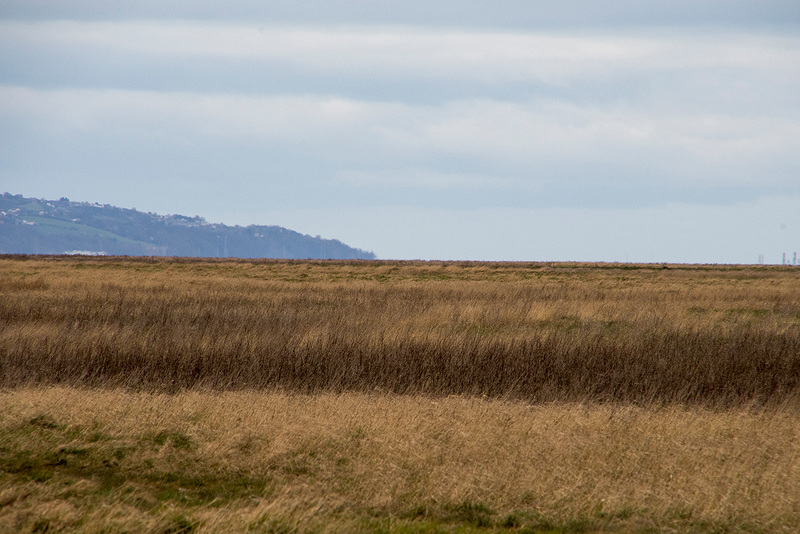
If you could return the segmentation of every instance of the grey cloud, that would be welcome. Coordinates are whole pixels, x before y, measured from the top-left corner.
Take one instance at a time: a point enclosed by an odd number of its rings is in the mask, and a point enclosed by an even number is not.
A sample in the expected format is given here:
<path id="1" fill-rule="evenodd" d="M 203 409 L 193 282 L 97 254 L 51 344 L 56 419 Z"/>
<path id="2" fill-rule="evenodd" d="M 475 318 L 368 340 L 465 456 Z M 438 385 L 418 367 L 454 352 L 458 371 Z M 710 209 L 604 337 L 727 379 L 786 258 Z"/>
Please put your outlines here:
<path id="1" fill-rule="evenodd" d="M 343 29 L 269 27 L 260 32 L 252 25 L 230 26 L 178 23 L 139 23 L 0 23 L 0 83 L 50 88 L 85 87 L 163 91 L 338 95 L 345 98 L 439 104 L 453 99 L 482 98 L 516 101 L 534 98 L 549 98 L 588 104 L 625 102 L 634 106 L 658 106 L 661 112 L 683 112 L 688 107 L 717 112 L 732 110 L 792 112 L 800 85 L 800 73 L 794 68 L 800 56 L 798 41 L 782 34 L 727 31 L 683 30 L 678 36 L 666 31 L 601 33 L 579 32 L 500 33 L 364 27 Z"/>
<path id="2" fill-rule="evenodd" d="M 188 177 L 210 186 L 224 177 L 232 187 L 265 193 L 275 184 L 285 193 L 270 195 L 268 203 L 274 207 L 295 197 L 307 204 L 341 204 L 372 196 L 374 202 L 454 206 L 501 205 L 643 205 L 695 198 L 705 202 L 728 203 L 764 195 L 798 192 L 797 122 L 693 115 L 663 118 L 553 103 L 515 103 L 488 101 L 458 101 L 438 106 L 361 102 L 329 97 L 260 97 L 119 91 L 34 91 L 23 88 L 0 88 L 0 117 L 8 128 L 2 155 L 7 174 L 52 175 L 79 181 L 85 175 L 107 186 L 128 183 L 141 175 L 154 182 L 175 181 L 173 194 L 180 195 L 180 177 Z M 348 175 L 361 178 L 343 183 L 340 177 Z"/>
<path id="3" fill-rule="evenodd" d="M 485 236 L 515 232 L 513 221 L 547 223 L 546 211 L 566 227 L 544 245 L 553 259 L 569 259 L 570 218 L 599 214 L 602 224 L 574 224 L 596 253 L 606 246 L 610 255 L 583 259 L 623 259 L 624 246 L 597 237 L 654 214 L 667 222 L 666 202 L 714 205 L 714 213 L 753 214 L 740 205 L 769 197 L 800 198 L 800 83 L 797 2 L 587 2 L 381 2 L 377 1 L 313 2 L 60 2 L 7 0 L 0 9 L 0 85 L 0 180 L 8 190 L 31 195 L 95 200 L 156 211 L 195 214 L 230 223 L 282 224 L 311 233 L 325 233 L 388 256 L 417 257 L 411 248 L 402 249 L 404 222 L 419 214 L 425 220 L 412 230 L 423 233 L 440 221 L 439 239 L 478 216 L 471 228 Z M 412 243 L 430 257 L 524 259 L 537 256 L 511 257 L 500 248 L 471 252 L 475 244 L 465 236 L 449 250 L 434 241 Z M 293 213 L 350 215 L 350 227 L 308 228 Z M 393 254 L 365 233 L 374 214 L 394 214 L 380 230 L 399 252 Z M 687 211 L 696 225 L 705 223 L 700 207 Z M 623 223 L 613 221 L 613 208 L 627 208 Z M 671 260 L 699 258 L 695 252 L 672 256 Z M 653 231 L 663 237 L 669 235 L 666 222 Z M 525 231 L 536 232 L 538 224 L 524 223 Z M 644 230 L 630 239 L 644 244 Z M 282 212 L 284 221 L 267 217 Z M 692 232 L 690 224 L 675 231 Z"/>
<path id="4" fill-rule="evenodd" d="M 92 0 L 75 0 L 68 2 L 56 0 L 5 0 L 0 7 L 0 16 L 8 18 L 35 19 L 111 20 L 120 19 L 171 19 L 256 21 L 263 23 L 317 24 L 398 24 L 461 27 L 482 27 L 513 28 L 696 25 L 736 25 L 741 26 L 798 24 L 800 20 L 800 6 L 795 0 L 772 0 L 757 2 L 742 0 L 656 0 L 645 2 L 638 0 L 563 0 L 558 2 L 517 0 L 500 1 L 482 0 L 447 1 L 407 0 L 401 2 L 390 0 L 301 0 L 288 2 L 281 0 L 248 0 L 225 2 L 213 0 L 123 0 L 112 2 Z"/>

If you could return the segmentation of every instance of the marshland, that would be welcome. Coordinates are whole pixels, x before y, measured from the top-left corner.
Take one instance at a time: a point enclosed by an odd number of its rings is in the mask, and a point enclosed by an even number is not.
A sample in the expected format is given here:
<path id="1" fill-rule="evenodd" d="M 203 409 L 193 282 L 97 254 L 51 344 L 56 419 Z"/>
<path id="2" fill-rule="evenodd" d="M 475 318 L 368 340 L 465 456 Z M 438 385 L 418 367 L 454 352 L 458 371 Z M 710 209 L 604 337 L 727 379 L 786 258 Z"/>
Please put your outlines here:
<path id="1" fill-rule="evenodd" d="M 791 532 L 800 529 L 800 270 L 787 266 L 548 263 L 231 260 L 158 258 L 3 256 L 0 265 L 0 530 L 108 532 Z"/>

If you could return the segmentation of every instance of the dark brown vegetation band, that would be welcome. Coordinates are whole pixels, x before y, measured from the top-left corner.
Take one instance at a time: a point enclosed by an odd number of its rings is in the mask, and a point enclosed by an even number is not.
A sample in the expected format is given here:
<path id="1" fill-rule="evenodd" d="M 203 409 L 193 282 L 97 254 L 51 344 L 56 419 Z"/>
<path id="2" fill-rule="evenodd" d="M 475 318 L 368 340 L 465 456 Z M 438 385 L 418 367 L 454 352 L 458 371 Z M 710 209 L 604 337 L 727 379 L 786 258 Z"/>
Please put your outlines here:
<path id="1" fill-rule="evenodd" d="M 165 272 L 130 272 L 150 264 L 127 261 L 114 273 L 94 269 L 101 263 L 50 260 L 53 269 L 67 270 L 47 278 L 47 261 L 36 267 L 37 277 L 6 278 L 0 301 L 0 384 L 6 388 L 37 383 L 173 391 L 188 388 L 234 389 L 279 388 L 296 391 L 379 391 L 405 393 L 486 395 L 542 402 L 587 400 L 644 403 L 696 403 L 715 406 L 771 405 L 800 400 L 800 304 L 794 290 L 798 276 L 787 271 L 674 273 L 652 269 L 630 277 L 621 270 L 537 271 L 520 267 L 500 280 L 474 270 L 481 265 L 427 267 L 379 264 L 268 264 L 206 263 L 190 272 L 176 271 L 182 264 L 159 263 Z"/>
<path id="2" fill-rule="evenodd" d="M 726 337 L 697 333 L 657 332 L 629 344 L 616 344 L 592 337 L 573 344 L 568 336 L 508 342 L 464 338 L 458 344 L 414 340 L 364 344 L 334 336 L 320 342 L 295 347 L 276 341 L 256 348 L 232 339 L 205 348 L 195 341 L 165 337 L 153 344 L 119 344 L 113 339 L 86 339 L 77 342 L 57 337 L 37 342 L 22 340 L 2 349 L 2 383 L 6 386 L 25 384 L 54 384 L 126 387 L 165 390 L 201 387 L 231 389 L 277 387 L 308 392 L 325 390 L 386 391 L 398 393 L 465 394 L 512 397 L 534 401 L 587 400 L 612 400 L 636 402 L 680 402 L 729 405 L 752 401 L 759 404 L 781 402 L 797 396 L 800 373 L 800 346 L 797 339 L 783 334 L 741 333 Z"/>

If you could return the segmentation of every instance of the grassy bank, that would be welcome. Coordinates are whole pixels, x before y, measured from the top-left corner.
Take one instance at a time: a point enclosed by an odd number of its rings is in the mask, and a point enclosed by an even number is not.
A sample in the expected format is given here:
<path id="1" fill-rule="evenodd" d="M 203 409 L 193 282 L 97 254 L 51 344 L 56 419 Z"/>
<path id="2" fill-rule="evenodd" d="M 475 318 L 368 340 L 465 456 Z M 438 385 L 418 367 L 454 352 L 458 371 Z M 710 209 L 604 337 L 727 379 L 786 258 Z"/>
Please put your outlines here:
<path id="1" fill-rule="evenodd" d="M 794 532 L 800 529 L 800 415 L 795 411 L 709 410 L 697 407 L 648 408 L 589 404 L 542 405 L 465 397 L 438 398 L 355 393 L 183 392 L 175 395 L 56 387 L 8 389 L 0 394 L 0 531 L 71 532 L 599 532 Z"/>
<path id="2" fill-rule="evenodd" d="M 773 267 L 362 262 L 203 261 L 101 258 L 0 258 L 0 384 L 8 387 L 41 384 L 134 388 L 156 392 L 201 387 L 221 390 L 277 387 L 300 392 L 381 391 L 406 394 L 483 395 L 540 402 L 611 401 L 645 404 L 684 403 L 721 407 L 796 404 L 800 390 L 800 277 L 798 269 Z"/>

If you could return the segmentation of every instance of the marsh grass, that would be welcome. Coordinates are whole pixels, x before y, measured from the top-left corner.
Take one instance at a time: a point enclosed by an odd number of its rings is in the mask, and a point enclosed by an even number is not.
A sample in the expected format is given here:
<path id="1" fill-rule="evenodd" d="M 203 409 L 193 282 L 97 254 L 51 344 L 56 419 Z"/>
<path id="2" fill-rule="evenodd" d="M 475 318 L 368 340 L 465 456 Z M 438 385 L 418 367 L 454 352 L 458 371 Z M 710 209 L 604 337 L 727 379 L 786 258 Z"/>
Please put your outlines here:
<path id="1" fill-rule="evenodd" d="M 280 388 L 302 392 L 379 391 L 431 395 L 469 394 L 543 402 L 586 401 L 653 403 L 690 403 L 718 407 L 775 405 L 798 400 L 800 377 L 800 270 L 776 267 L 384 262 L 215 261 L 113 258 L 8 258 L 0 259 L 0 384 L 7 386 L 50 384 L 171 391 L 195 387 L 217 389 Z"/>
<path id="2" fill-rule="evenodd" d="M 789 267 L 504 263 L 238 261 L 148 258 L 50 258 L 0 256 L 0 532 L 270 532 L 558 533 L 613 532 L 779 533 L 800 531 L 800 271 Z"/>
<path id="3" fill-rule="evenodd" d="M 590 404 L 542 405 L 464 397 L 437 398 L 356 393 L 196 392 L 166 394 L 52 387 L 16 389 L 0 393 L 0 531 L 29 531 L 46 526 L 52 531 L 231 532 L 599 532 L 790 532 L 800 527 L 800 417 L 793 411 L 709 410 L 696 407 L 647 408 Z"/>

